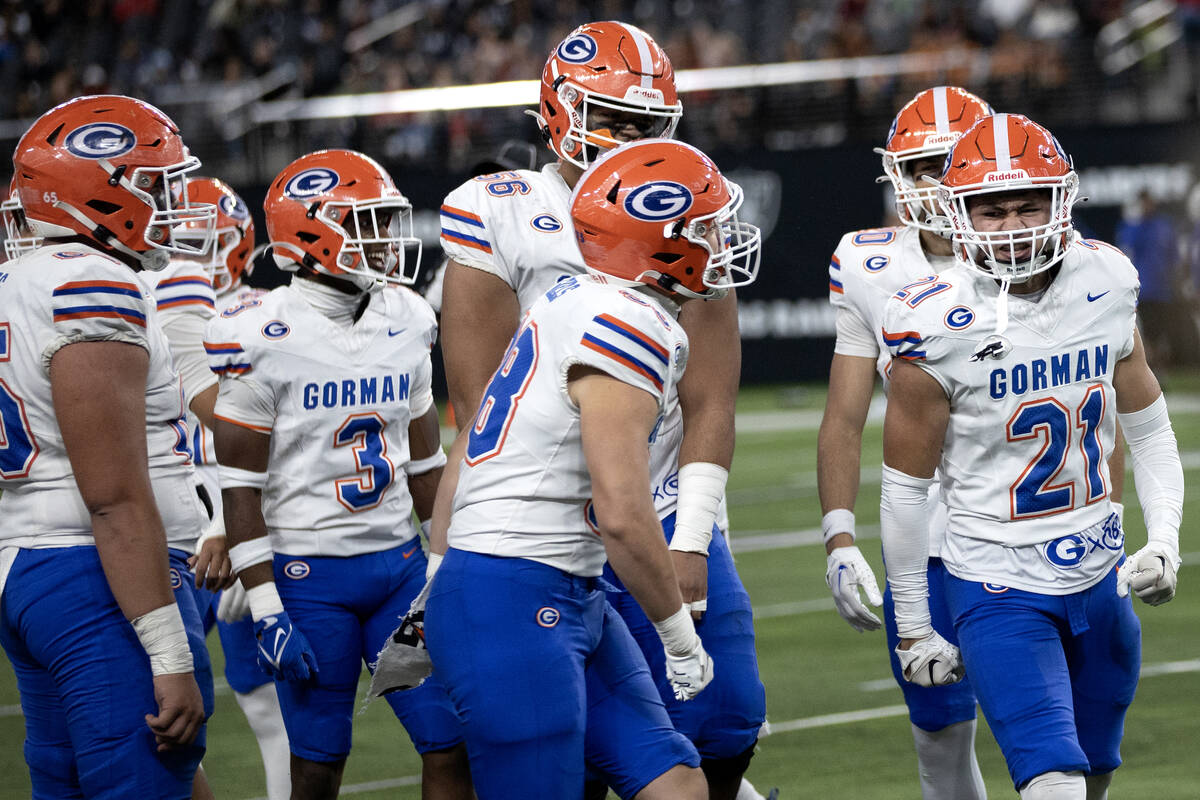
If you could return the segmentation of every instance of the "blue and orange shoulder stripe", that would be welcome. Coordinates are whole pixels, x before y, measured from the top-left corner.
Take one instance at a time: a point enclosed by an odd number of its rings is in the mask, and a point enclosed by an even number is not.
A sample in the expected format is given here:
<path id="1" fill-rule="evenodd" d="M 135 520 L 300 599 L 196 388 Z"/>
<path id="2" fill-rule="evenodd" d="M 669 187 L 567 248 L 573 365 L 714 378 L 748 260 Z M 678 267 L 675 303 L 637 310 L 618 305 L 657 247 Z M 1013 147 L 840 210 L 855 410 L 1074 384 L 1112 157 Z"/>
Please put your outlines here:
<path id="1" fill-rule="evenodd" d="M 474 213 L 445 204 L 440 207 L 440 214 L 442 219 L 441 236 L 453 242 L 488 253 L 492 253 L 491 243 L 484 237 L 487 233 L 486 226 L 480 217 Z"/>
<path id="2" fill-rule="evenodd" d="M 160 281 L 156 287 L 157 309 L 163 310 L 192 305 L 215 309 L 215 305 L 210 281 L 206 277 L 191 275 L 185 275 Z"/>
<path id="3" fill-rule="evenodd" d="M 122 319 L 144 328 L 146 327 L 146 316 L 142 307 L 143 297 L 141 290 L 131 282 L 111 280 L 83 280 L 64 283 L 55 288 L 52 293 L 55 303 L 53 310 L 53 321 L 57 323 L 71 320 L 91 318 L 113 318 Z"/>
<path id="4" fill-rule="evenodd" d="M 881 328 L 882 337 L 885 345 L 891 348 L 904 348 L 905 344 L 909 346 L 902 351 L 897 351 L 896 356 L 906 360 L 924 360 L 926 355 L 924 350 L 914 349 L 923 343 L 923 336 L 917 331 L 908 331 L 890 332 L 885 328 Z"/>
<path id="5" fill-rule="evenodd" d="M 583 346 L 611 359 L 648 379 L 660 391 L 663 387 L 662 369 L 668 365 L 670 356 L 666 348 L 652 337 L 631 324 L 612 315 L 604 313 L 593 317 L 580 341 Z"/>
<path id="6" fill-rule="evenodd" d="M 831 293 L 839 294 L 843 294 L 844 290 L 841 275 L 841 264 L 836 252 L 831 258 L 829 269 L 829 289 Z"/>
<path id="7" fill-rule="evenodd" d="M 205 340 L 203 344 L 205 351 L 209 358 L 211 371 L 219 375 L 236 375 L 243 374 L 251 369 L 252 365 L 247 354 L 238 342 L 214 342 Z"/>

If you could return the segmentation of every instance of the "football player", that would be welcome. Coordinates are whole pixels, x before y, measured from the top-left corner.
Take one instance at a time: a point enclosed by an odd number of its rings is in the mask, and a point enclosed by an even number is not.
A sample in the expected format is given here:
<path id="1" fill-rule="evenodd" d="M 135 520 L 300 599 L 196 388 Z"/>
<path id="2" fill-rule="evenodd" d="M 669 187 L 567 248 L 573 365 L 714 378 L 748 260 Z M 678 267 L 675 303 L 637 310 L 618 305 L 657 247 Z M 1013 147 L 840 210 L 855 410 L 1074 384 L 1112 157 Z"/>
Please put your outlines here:
<path id="1" fill-rule="evenodd" d="M 0 204 L 0 215 L 3 219 L 5 233 L 4 246 L 5 260 L 12 260 L 41 246 L 42 239 L 30 230 L 20 203 L 15 176 L 10 183 L 9 197 Z"/>
<path id="2" fill-rule="evenodd" d="M 425 615 L 428 651 L 463 718 L 472 771 L 479 797 L 583 797 L 585 763 L 623 798 L 699 798 L 709 796 L 696 749 L 672 724 L 643 657 L 623 621 L 606 601 L 600 576 L 606 559 L 652 622 L 674 699 L 689 702 L 713 679 L 714 668 L 684 604 L 652 498 L 648 444 L 656 439 L 688 357 L 688 339 L 676 319 L 680 304 L 725 292 L 758 253 L 758 231 L 735 218 L 740 196 L 703 152 L 674 141 L 653 139 L 620 146 L 598 160 L 576 185 L 569 210 L 588 275 L 569 276 L 551 285 L 527 312 L 471 420 L 461 471 L 447 474 L 438 493 L 436 529 L 448 526 L 449 549 L 432 582 Z"/>
<path id="3" fill-rule="evenodd" d="M 205 327 L 214 315 L 217 302 L 230 299 L 230 293 L 244 270 L 254 246 L 254 225 L 244 201 L 225 183 L 214 178 L 196 177 L 189 180 L 186 189 L 190 203 L 213 205 L 217 214 L 212 246 L 202 256 L 175 255 L 166 270 L 139 274 L 155 300 L 159 321 L 170 345 L 174 362 L 181 375 L 188 407 L 189 445 L 211 509 L 212 520 L 196 543 L 196 553 L 189 562 L 195 574 L 195 586 L 206 634 L 216 623 L 225 656 L 225 677 L 257 740 L 263 756 L 268 798 L 280 800 L 290 795 L 287 740 L 273 680 L 258 667 L 253 627 L 245 606 L 234 622 L 217 620 L 218 607 L 245 597 L 240 584 L 215 594 L 231 580 L 212 435 L 213 409 L 217 395 L 217 377 L 210 371 L 203 343 Z M 183 226 L 180 237 L 205 235 L 194 226 Z"/>
<path id="4" fill-rule="evenodd" d="M 957 140 L 940 179 L 938 201 L 951 226 L 955 268 L 902 287 L 885 308 L 883 336 L 894 356 L 885 424 L 881 512 L 884 548 L 905 678 L 925 686 L 953 682 L 965 669 L 1023 800 L 1103 798 L 1117 766 L 1125 713 L 1134 695 L 1140 667 L 1140 626 L 1128 596 L 1130 589 L 1152 606 L 1174 597 L 1184 488 L 1181 462 L 1161 390 L 1149 367 L 1134 323 L 1139 279 L 1127 257 L 1106 243 L 1075 238 L 1071 218 L 1079 183 L 1070 160 L 1052 134 L 1021 115 L 998 114 L 980 120 Z M 932 627 L 928 600 L 926 495 L 938 468 L 949 517 L 940 553 L 946 569 L 943 591 L 959 643 L 956 648 Z M 1121 520 L 1110 500 L 1109 454 L 1118 418 L 1128 443 L 1149 543 L 1126 558 Z"/>
<path id="5" fill-rule="evenodd" d="M 559 161 L 539 171 L 515 170 L 472 178 L 447 196 L 441 210 L 441 244 L 450 261 L 445 274 L 442 305 L 443 351 L 451 400 L 456 409 L 475 409 L 525 310 L 558 280 L 585 273 L 569 212 L 569 198 L 584 169 L 604 151 L 626 141 L 673 134 L 682 112 L 669 58 L 646 33 L 631 25 L 611 21 L 585 24 L 570 33 L 550 54 L 543 72 L 537 121 L 544 140 Z M 655 446 L 651 474 L 656 507 L 664 524 L 684 599 L 692 604 L 701 635 L 723 667 L 713 688 L 694 703 L 678 704 L 666 679 L 659 642 L 644 614 L 623 589 L 612 596 L 646 654 L 674 723 L 698 745 L 714 800 L 735 798 L 765 717 L 765 695 L 757 670 L 750 601 L 736 573 L 724 537 L 712 537 L 713 524 L 723 509 L 724 488 L 733 451 L 734 407 L 740 369 L 740 349 L 733 289 L 746 276 L 731 277 L 727 296 L 685 306 L 680 320 L 691 341 L 692 367 L 684 380 L 670 391 L 669 411 Z M 668 215 L 673 210 L 667 200 L 651 194 L 645 201 Z M 451 450 L 451 465 L 459 461 L 466 440 L 460 439 Z M 435 536 L 433 566 L 444 547 Z M 460 412 L 456 421 L 464 428 L 471 415 Z"/>
<path id="6" fill-rule="evenodd" d="M 940 176 L 947 155 L 958 136 L 992 111 L 983 100 L 959 87 L 938 86 L 921 92 L 899 110 L 881 150 L 884 172 L 893 187 L 896 213 L 903 227 L 853 231 L 843 236 L 830 262 L 830 300 L 837 313 L 837 338 L 830 371 L 828 398 L 819 433 L 817 470 L 827 562 L 826 579 L 839 613 L 858 631 L 879 629 L 881 622 L 860 598 L 860 590 L 873 605 L 884 605 L 889 653 L 893 672 L 905 695 L 916 750 L 924 800 L 978 800 L 987 794 L 975 756 L 975 699 L 968 680 L 944 687 L 925 688 L 904 680 L 894 648 L 898 642 L 892 621 L 890 588 L 880 597 L 874 573 L 854 542 L 854 508 L 859 482 L 862 435 L 872 397 L 876 370 L 886 383 L 890 356 L 880 334 L 884 307 L 889 297 L 900 287 L 953 265 L 946 221 L 935 204 L 934 187 L 923 179 Z M 934 627 L 952 642 L 954 634 L 941 592 L 940 544 L 946 515 L 935 495 L 930 504 L 929 584 Z"/>
<path id="7" fill-rule="evenodd" d="M 211 235 L 215 209 L 186 201 L 186 174 L 198 168 L 170 118 L 148 104 L 123 96 L 85 96 L 57 106 L 40 117 L 22 137 L 14 155 L 16 189 L 32 236 L 44 237 L 41 247 L 4 265 L 0 289 L 0 434 L 0 584 L 3 588 L 0 640 L 16 672 L 26 723 L 25 753 L 35 797 L 191 797 L 194 774 L 204 750 L 204 722 L 212 707 L 212 677 L 186 559 L 207 519 L 187 451 L 182 388 L 151 299 L 134 278 L 135 271 L 163 269 L 171 255 L 198 252 L 176 234 L 188 222 Z"/>
<path id="8" fill-rule="evenodd" d="M 412 513 L 428 521 L 445 458 L 431 388 L 430 349 L 437 335 L 433 311 L 405 285 L 413 281 L 420 254 L 405 256 L 404 249 L 420 242 L 412 236 L 411 207 L 384 169 L 362 153 L 328 149 L 301 156 L 274 179 L 264 205 L 268 233 L 276 262 L 297 274 L 291 284 L 224 310 L 209 324 L 205 346 L 221 383 L 214 413 L 216 449 L 233 566 L 245 588 L 264 667 L 274 675 L 289 739 L 294 796 L 335 798 L 351 743 L 351 712 L 363 661 L 372 661 L 423 585 L 426 562 Z M 422 758 L 424 798 L 470 798 L 471 792 L 460 723 L 442 687 L 433 679 L 417 689 L 387 696 Z"/>

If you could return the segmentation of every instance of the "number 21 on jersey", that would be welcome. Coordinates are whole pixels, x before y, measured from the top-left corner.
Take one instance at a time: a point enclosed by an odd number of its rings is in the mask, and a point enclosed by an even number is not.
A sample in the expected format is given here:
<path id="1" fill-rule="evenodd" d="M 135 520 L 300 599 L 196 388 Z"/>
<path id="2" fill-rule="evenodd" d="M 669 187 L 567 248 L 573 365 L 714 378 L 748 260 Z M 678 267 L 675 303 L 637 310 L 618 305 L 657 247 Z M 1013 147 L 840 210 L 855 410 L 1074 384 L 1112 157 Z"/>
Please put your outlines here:
<path id="1" fill-rule="evenodd" d="M 467 464 L 473 466 L 497 455 L 501 450 L 520 401 L 530 382 L 538 361 L 537 325 L 531 320 L 519 328 L 509 345 L 500 366 L 489 383 L 471 427 L 465 459 Z"/>
<path id="2" fill-rule="evenodd" d="M 1079 431 L 1078 451 L 1084 462 L 1083 491 L 1085 504 L 1091 504 L 1105 497 L 1108 491 L 1101 471 L 1104 457 L 1099 435 L 1106 404 L 1104 387 L 1097 385 L 1089 388 L 1072 416 L 1071 412 L 1057 400 L 1050 398 L 1023 403 L 1012 416 L 1007 425 L 1008 442 L 1042 439 L 1041 449 L 1010 489 L 1011 519 L 1045 516 L 1070 510 L 1076 507 L 1076 480 L 1054 483 L 1065 468 L 1069 474 L 1077 474 L 1077 469 L 1067 469 L 1068 460 L 1076 456 L 1070 447 L 1073 429 Z"/>

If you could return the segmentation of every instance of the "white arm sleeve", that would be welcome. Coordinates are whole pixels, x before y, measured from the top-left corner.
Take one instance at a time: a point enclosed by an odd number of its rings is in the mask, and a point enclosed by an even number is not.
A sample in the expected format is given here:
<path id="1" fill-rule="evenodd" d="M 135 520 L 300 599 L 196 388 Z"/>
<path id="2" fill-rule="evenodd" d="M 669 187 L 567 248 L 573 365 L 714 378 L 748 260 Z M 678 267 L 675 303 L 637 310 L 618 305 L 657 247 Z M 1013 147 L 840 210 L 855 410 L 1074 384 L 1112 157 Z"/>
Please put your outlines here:
<path id="1" fill-rule="evenodd" d="M 275 417 L 274 399 L 270 389 L 252 378 L 244 377 L 222 380 L 214 411 L 214 416 L 230 422 L 269 433 L 273 428 Z"/>
<path id="2" fill-rule="evenodd" d="M 182 379 L 186 401 L 189 405 L 192 399 L 209 387 L 216 384 L 217 379 L 209 367 L 208 356 L 203 345 L 208 316 L 194 313 L 181 312 L 177 313 L 160 313 L 159 317 L 162 329 L 169 343 L 174 364 Z"/>
<path id="3" fill-rule="evenodd" d="M 837 308 L 835 353 L 844 355 L 876 358 L 880 351 L 876 336 L 867 323 L 855 309 L 842 305 Z"/>
<path id="4" fill-rule="evenodd" d="M 411 418 L 415 420 L 427 413 L 434 404 L 434 398 L 432 392 L 432 368 L 431 359 L 426 356 L 415 371 L 412 380 L 412 388 L 410 399 Z"/>
<path id="5" fill-rule="evenodd" d="M 897 627 L 900 638 L 919 639 L 933 632 L 928 601 L 928 570 L 929 537 L 927 513 L 929 488 L 934 478 L 917 478 L 889 467 L 885 464 L 882 470 L 881 503 L 881 535 L 888 580 L 892 590 Z"/>
<path id="6" fill-rule="evenodd" d="M 1149 541 L 1167 544 L 1178 553 L 1178 530 L 1181 524 L 1184 495 L 1184 477 L 1176 438 L 1171 425 L 1164 396 L 1160 394 L 1153 403 L 1139 411 L 1118 415 L 1131 455 L 1135 482 L 1146 525 Z"/>

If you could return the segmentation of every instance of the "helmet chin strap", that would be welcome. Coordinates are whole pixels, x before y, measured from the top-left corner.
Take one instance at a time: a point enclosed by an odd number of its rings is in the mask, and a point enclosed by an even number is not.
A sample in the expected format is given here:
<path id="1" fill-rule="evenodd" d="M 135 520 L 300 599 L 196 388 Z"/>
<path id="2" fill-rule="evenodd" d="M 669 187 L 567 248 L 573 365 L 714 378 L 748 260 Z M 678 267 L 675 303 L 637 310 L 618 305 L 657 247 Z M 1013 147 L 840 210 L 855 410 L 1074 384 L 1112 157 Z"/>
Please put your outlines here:
<path id="1" fill-rule="evenodd" d="M 134 250 L 123 243 L 110 231 L 92 220 L 85 214 L 71 205 L 62 201 L 56 201 L 53 205 L 88 228 L 92 238 L 103 246 L 121 253 L 135 260 L 142 269 L 149 271 L 161 271 L 169 265 L 171 256 L 165 251 L 154 247 L 144 252 Z"/>

